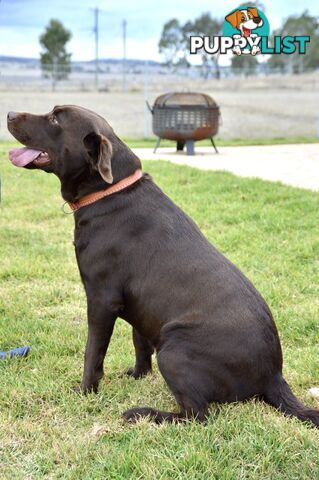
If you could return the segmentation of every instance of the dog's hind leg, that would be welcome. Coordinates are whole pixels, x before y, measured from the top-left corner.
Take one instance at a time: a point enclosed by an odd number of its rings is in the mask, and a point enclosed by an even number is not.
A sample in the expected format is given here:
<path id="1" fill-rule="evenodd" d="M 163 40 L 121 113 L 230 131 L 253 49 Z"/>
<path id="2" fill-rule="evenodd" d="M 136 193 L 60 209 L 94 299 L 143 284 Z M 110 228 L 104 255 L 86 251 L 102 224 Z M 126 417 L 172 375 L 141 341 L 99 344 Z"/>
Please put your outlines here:
<path id="1" fill-rule="evenodd" d="M 149 340 L 144 337 L 138 333 L 134 327 L 133 332 L 133 341 L 135 349 L 136 359 L 135 367 L 132 367 L 127 370 L 126 374 L 133 377 L 136 379 L 140 378 L 144 376 L 148 373 L 152 371 L 152 362 L 151 357 L 154 351 L 153 347 Z"/>
<path id="2" fill-rule="evenodd" d="M 134 408 L 127 411 L 123 414 L 124 419 L 130 422 L 134 422 L 143 417 L 148 417 L 157 423 L 180 421 L 193 418 L 201 422 L 205 422 L 209 402 L 206 400 L 205 395 L 206 384 L 200 370 L 196 368 L 196 363 L 191 362 L 188 355 L 184 351 L 167 349 L 163 348 L 158 354 L 158 362 L 159 368 L 164 378 L 174 395 L 180 407 L 180 412 L 176 413 L 161 411 L 148 407 Z"/>

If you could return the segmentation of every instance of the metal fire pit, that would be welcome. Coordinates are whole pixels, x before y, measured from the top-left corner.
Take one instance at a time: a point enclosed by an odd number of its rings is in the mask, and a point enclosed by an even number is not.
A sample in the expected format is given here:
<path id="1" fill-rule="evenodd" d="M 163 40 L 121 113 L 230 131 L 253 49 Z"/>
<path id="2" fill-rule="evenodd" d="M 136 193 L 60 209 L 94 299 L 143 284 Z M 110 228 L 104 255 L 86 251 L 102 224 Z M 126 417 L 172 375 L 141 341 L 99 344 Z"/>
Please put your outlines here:
<path id="1" fill-rule="evenodd" d="M 161 139 L 173 140 L 177 142 L 177 150 L 182 151 L 186 143 L 187 155 L 194 155 L 194 142 L 199 140 L 210 139 L 217 154 L 218 151 L 213 138 L 217 133 L 219 125 L 220 111 L 218 106 L 214 100 L 208 95 L 199 93 L 182 93 L 172 92 L 157 97 L 154 103 L 153 108 L 149 107 L 153 117 L 153 132 L 158 138 L 154 153 L 160 145 Z"/>

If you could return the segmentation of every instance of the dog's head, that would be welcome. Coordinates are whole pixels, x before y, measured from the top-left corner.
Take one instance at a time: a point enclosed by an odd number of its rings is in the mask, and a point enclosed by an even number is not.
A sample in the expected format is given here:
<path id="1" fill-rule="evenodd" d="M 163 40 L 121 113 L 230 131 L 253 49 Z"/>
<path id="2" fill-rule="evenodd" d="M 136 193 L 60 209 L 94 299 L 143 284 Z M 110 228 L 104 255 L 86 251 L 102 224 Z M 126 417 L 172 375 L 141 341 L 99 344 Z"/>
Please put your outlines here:
<path id="1" fill-rule="evenodd" d="M 102 188 L 105 183 L 109 184 L 114 183 L 131 174 L 141 166 L 139 160 L 115 134 L 110 125 L 99 115 L 82 107 L 70 105 L 56 106 L 50 113 L 43 115 L 36 115 L 28 113 L 9 112 L 7 119 L 8 128 L 11 134 L 26 147 L 11 150 L 9 156 L 14 165 L 34 169 L 39 169 L 56 174 L 61 179 L 63 197 L 68 201 L 73 201 L 81 196 L 88 185 L 98 185 Z"/>
<path id="2" fill-rule="evenodd" d="M 248 7 L 247 9 L 237 10 L 225 17 L 226 21 L 228 21 L 232 26 L 232 27 L 237 29 L 241 32 L 242 36 L 247 37 L 251 35 L 251 31 L 263 25 L 263 21 L 259 15 L 257 8 L 253 7 Z"/>

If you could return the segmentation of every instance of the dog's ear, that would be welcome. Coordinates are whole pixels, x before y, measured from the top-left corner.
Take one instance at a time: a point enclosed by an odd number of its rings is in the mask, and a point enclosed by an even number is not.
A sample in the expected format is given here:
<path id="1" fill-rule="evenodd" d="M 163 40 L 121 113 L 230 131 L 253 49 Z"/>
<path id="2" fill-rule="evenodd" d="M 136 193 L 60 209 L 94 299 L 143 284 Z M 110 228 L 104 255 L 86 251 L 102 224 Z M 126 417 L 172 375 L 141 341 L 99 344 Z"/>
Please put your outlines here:
<path id="1" fill-rule="evenodd" d="M 113 180 L 111 161 L 112 155 L 112 145 L 110 141 L 104 136 L 100 134 L 95 132 L 91 132 L 84 138 L 83 142 L 89 156 L 94 169 L 99 171 L 99 172 L 102 177 L 106 182 L 111 184 Z"/>
<path id="2" fill-rule="evenodd" d="M 239 16 L 240 12 L 241 11 L 237 10 L 232 13 L 226 16 L 225 19 L 227 21 L 231 24 L 233 28 L 237 28 L 240 22 L 239 21 Z"/>
<path id="3" fill-rule="evenodd" d="M 253 7 L 249 7 L 247 8 L 248 12 L 250 12 L 253 16 L 254 17 L 259 17 L 259 14 L 257 8 Z"/>

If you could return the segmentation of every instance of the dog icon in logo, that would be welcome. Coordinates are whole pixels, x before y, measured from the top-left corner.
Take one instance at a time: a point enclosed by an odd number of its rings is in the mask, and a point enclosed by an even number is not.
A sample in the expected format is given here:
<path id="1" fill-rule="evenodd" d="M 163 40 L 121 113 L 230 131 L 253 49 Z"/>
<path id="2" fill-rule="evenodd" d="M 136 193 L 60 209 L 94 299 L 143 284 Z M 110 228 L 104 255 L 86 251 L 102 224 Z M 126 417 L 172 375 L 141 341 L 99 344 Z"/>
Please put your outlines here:
<path id="1" fill-rule="evenodd" d="M 237 38 L 241 36 L 245 38 L 250 37 L 257 37 L 257 35 L 250 33 L 255 29 L 260 27 L 263 25 L 263 21 L 259 14 L 257 8 L 253 7 L 249 7 L 246 9 L 238 9 L 225 17 L 225 20 L 230 23 L 232 27 L 240 31 L 241 35 L 232 35 Z M 250 52 L 253 56 L 260 52 L 260 48 L 257 46 L 253 46 Z M 236 46 L 233 50 L 234 54 L 241 55 L 242 52 L 240 47 Z"/>

